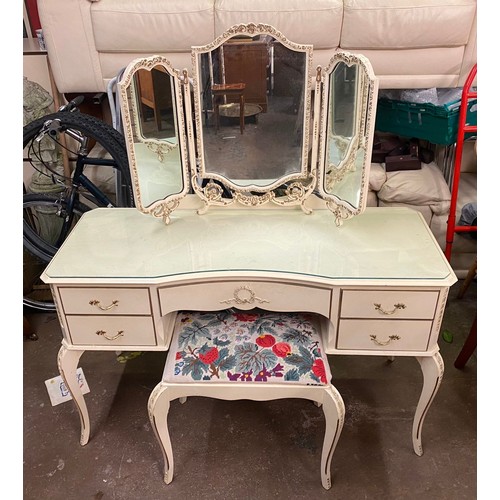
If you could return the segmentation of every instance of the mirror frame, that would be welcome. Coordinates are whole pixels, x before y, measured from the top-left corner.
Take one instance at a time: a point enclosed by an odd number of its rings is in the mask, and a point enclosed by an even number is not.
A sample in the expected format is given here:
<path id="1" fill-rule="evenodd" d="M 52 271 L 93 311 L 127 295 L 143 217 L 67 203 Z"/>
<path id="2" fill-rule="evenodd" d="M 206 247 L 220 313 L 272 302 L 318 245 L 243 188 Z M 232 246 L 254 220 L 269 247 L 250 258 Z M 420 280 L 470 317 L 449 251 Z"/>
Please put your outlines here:
<path id="1" fill-rule="evenodd" d="M 309 166 L 309 155 L 311 148 L 315 150 L 315 144 L 310 145 L 311 117 L 311 105 L 313 89 L 311 81 L 311 74 L 313 46 L 308 44 L 298 44 L 289 40 L 279 31 L 270 25 L 249 23 L 234 25 L 210 43 L 203 46 L 194 46 L 191 51 L 196 137 L 196 148 L 197 162 L 193 162 L 191 167 L 192 185 L 195 192 L 204 201 L 205 207 L 198 212 L 203 213 L 207 211 L 210 205 L 225 206 L 235 202 L 248 206 L 256 206 L 271 202 L 280 205 L 300 205 L 306 213 L 310 213 L 309 209 L 305 207 L 304 202 L 316 187 L 316 169 L 313 162 Z M 203 113 L 200 96 L 200 84 L 199 80 L 200 70 L 199 58 L 201 54 L 208 53 L 224 44 L 227 40 L 240 35 L 254 36 L 259 35 L 269 35 L 289 49 L 298 52 L 304 53 L 305 57 L 303 128 L 303 134 L 300 171 L 281 176 L 267 186 L 251 185 L 239 186 L 226 177 L 213 172 L 207 172 L 205 161 L 203 134 L 204 129 L 202 117 Z M 230 198 L 224 198 L 222 185 L 230 195 Z M 277 189 L 283 186 L 289 183 L 280 193 Z M 207 181 L 206 185 L 202 187 L 203 181 Z"/>
<path id="2" fill-rule="evenodd" d="M 321 104 L 321 109 L 319 115 L 319 136 L 318 183 L 317 187 L 319 194 L 326 202 L 327 207 L 334 213 L 337 226 L 342 225 L 343 221 L 363 212 L 366 206 L 374 131 L 378 88 L 378 80 L 368 59 L 364 56 L 343 51 L 338 51 L 330 60 L 326 68 L 318 67 L 318 73 L 315 97 Z M 357 65 L 364 74 L 367 82 L 362 86 L 358 84 L 358 93 L 357 97 L 359 104 L 355 118 L 356 131 L 345 156 L 336 172 L 337 179 L 341 179 L 352 170 L 359 149 L 364 148 L 363 166 L 361 176 L 360 196 L 358 207 L 355 207 L 347 201 L 336 195 L 326 191 L 325 187 L 327 170 L 329 166 L 326 151 L 328 133 L 327 129 L 332 110 L 329 97 L 331 89 L 331 76 L 340 62 L 350 66 Z"/>
<path id="3" fill-rule="evenodd" d="M 126 142 L 135 200 L 136 208 L 141 211 L 162 219 L 167 225 L 170 221 L 170 214 L 178 207 L 180 202 L 190 190 L 188 143 L 186 133 L 186 124 L 184 104 L 189 97 L 187 72 L 176 70 L 165 57 L 157 55 L 151 57 L 135 59 L 128 65 L 121 79 L 117 84 L 123 120 L 123 126 Z M 165 146 L 169 149 L 161 140 L 146 138 L 138 126 L 140 122 L 138 106 L 136 96 L 132 96 L 129 91 L 132 87 L 135 75 L 141 70 L 150 71 L 157 66 L 162 66 L 170 77 L 173 85 L 173 91 L 175 95 L 175 117 L 177 121 L 177 139 L 180 155 L 180 166 L 183 185 L 181 192 L 174 193 L 145 206 L 141 196 L 138 167 L 134 146 L 134 137 L 137 137 L 159 156 L 157 161 L 161 162 L 162 147 Z"/>

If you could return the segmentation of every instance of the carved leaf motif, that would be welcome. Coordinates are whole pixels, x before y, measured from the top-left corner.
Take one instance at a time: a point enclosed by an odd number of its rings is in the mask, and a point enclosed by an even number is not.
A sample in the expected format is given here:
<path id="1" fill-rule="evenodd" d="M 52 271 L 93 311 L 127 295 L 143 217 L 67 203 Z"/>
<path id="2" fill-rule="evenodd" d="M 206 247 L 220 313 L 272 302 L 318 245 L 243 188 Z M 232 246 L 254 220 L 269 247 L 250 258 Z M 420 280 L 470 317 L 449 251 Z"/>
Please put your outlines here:
<path id="1" fill-rule="evenodd" d="M 270 350 L 266 349 L 260 350 L 256 344 L 247 342 L 240 345 L 235 346 L 236 366 L 237 371 L 247 372 L 252 371 L 257 372 L 263 367 L 267 369 L 273 368 L 277 362 L 277 356 Z"/>

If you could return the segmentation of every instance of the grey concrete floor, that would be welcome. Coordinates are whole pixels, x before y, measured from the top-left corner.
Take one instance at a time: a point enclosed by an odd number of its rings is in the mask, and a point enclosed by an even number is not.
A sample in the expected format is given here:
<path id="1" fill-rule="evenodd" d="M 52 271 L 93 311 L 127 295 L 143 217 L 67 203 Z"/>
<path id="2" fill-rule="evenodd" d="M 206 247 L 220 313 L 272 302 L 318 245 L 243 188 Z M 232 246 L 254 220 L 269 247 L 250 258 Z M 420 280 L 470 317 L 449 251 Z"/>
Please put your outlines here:
<path id="1" fill-rule="evenodd" d="M 78 415 L 71 401 L 52 407 L 43 381 L 58 375 L 56 358 L 62 336 L 56 314 L 25 312 L 39 338 L 35 341 L 24 340 L 24 438 L 23 487 L 25 500 L 111 499 L 115 500 L 198 499 L 300 499 L 304 498 L 373 499 L 476 499 L 476 491 L 476 401 L 477 361 L 475 353 L 462 371 L 454 368 L 454 362 L 467 336 L 476 311 L 476 282 L 472 283 L 464 298 L 456 299 L 461 280 L 451 290 L 442 328 L 452 333 L 452 342 L 439 339 L 445 366 L 443 383 L 426 418 L 423 430 L 424 455 L 419 457 L 413 453 L 411 438 L 412 419 L 421 388 L 422 378 L 418 363 L 414 358 L 398 358 L 392 363 L 383 357 L 330 356 L 334 382 L 346 404 L 345 425 L 332 461 L 332 490 L 323 490 L 320 480 L 320 459 L 324 428 L 323 411 L 309 402 L 297 399 L 264 402 L 211 400 L 207 398 L 189 398 L 186 404 L 172 403 L 169 418 L 175 465 L 173 482 L 166 486 L 162 480 L 163 458 L 148 419 L 147 400 L 162 374 L 166 353 L 150 352 L 121 364 L 114 352 L 86 352 L 80 360 L 90 388 L 86 397 L 91 419 L 91 441 L 83 448 L 79 443 L 80 426 Z"/>

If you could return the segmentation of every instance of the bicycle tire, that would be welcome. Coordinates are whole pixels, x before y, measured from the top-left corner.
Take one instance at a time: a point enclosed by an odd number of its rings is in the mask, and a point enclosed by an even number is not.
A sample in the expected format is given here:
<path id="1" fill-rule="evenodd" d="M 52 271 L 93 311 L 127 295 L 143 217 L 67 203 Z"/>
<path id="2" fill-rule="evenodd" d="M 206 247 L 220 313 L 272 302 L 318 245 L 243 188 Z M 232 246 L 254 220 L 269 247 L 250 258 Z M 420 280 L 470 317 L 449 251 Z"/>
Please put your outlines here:
<path id="1" fill-rule="evenodd" d="M 40 275 L 50 261 L 57 250 L 56 246 L 51 246 L 47 241 L 47 234 L 42 239 L 38 235 L 39 226 L 31 225 L 27 221 L 44 219 L 43 224 L 44 230 L 57 226 L 58 217 L 63 217 L 66 201 L 55 196 L 39 194 L 25 194 L 23 198 L 23 245 L 25 253 L 23 261 L 24 268 L 23 283 L 23 305 L 33 309 L 48 311 L 55 310 L 50 288 L 40 280 Z M 74 208 L 75 224 L 82 215 L 92 209 L 80 202 L 76 202 Z"/>
<path id="2" fill-rule="evenodd" d="M 102 146 L 116 163 L 116 169 L 120 172 L 123 185 L 123 196 L 124 202 L 120 206 L 132 207 L 135 205 L 128 159 L 124 136 L 111 126 L 96 117 L 79 112 L 71 112 L 63 111 L 46 115 L 34 121 L 29 123 L 23 127 L 23 150 L 37 138 L 47 121 L 59 120 L 62 130 L 69 129 L 77 131 L 88 137 L 92 138 Z"/>

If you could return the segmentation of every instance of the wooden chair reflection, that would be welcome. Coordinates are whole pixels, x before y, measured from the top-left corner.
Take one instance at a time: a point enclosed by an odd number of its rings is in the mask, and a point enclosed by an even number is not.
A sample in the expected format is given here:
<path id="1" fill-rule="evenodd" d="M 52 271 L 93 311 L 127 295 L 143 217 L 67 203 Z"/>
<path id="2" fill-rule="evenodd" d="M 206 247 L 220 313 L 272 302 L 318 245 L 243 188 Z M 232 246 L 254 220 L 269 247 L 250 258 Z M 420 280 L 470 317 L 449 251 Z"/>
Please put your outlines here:
<path id="1" fill-rule="evenodd" d="M 238 98 L 240 109 L 239 117 L 240 123 L 240 133 L 243 134 L 244 128 L 245 98 L 244 97 L 245 83 L 234 83 L 230 84 L 214 84 L 211 89 L 212 91 L 214 106 L 214 111 L 216 130 L 219 130 L 219 119 L 220 121 L 219 107 L 223 102 L 224 96 L 237 96 Z"/>
<path id="2" fill-rule="evenodd" d="M 166 71 L 162 66 L 158 66 L 149 70 L 139 70 L 137 73 L 138 78 L 137 80 L 138 90 L 140 97 L 141 104 L 153 110 L 154 119 L 156 126 L 158 132 L 162 130 L 162 124 L 161 111 L 167 109 L 172 109 L 173 106 L 170 89 L 170 77 Z"/>

